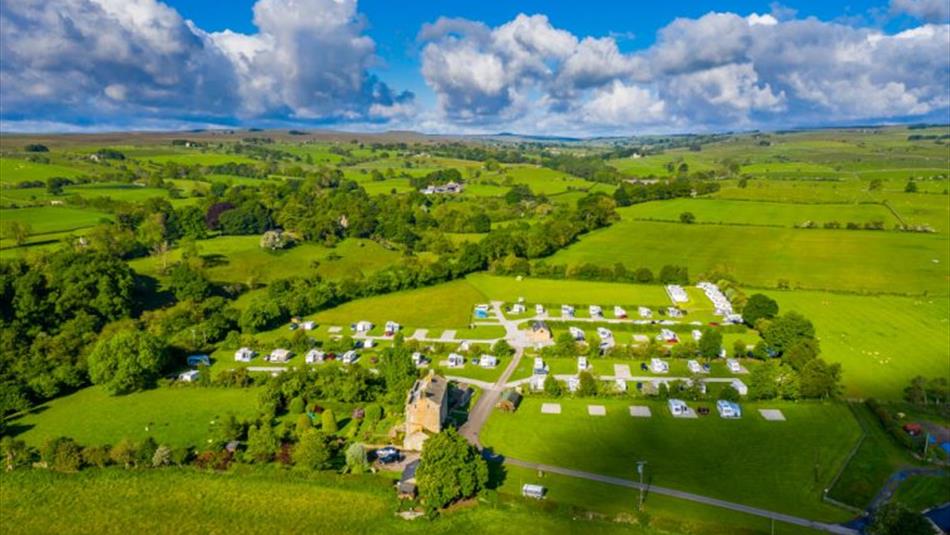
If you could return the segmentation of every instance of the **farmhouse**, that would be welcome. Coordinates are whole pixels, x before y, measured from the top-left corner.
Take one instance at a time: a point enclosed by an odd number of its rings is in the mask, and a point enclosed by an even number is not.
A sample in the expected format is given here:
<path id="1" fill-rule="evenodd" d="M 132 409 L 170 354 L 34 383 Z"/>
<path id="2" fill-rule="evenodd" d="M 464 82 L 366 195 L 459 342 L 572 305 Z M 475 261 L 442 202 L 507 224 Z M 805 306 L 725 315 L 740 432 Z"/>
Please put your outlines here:
<path id="1" fill-rule="evenodd" d="M 442 424 L 446 418 L 448 402 L 447 381 L 442 377 L 430 372 L 427 376 L 415 382 L 407 397 L 406 408 L 405 438 L 404 445 L 407 449 L 419 450 L 427 437 L 426 432 L 439 433 L 442 429 Z"/>
<path id="2" fill-rule="evenodd" d="M 689 408 L 687 404 L 683 401 L 678 399 L 669 399 L 668 404 L 669 408 L 673 416 L 683 416 L 689 414 Z"/>
<path id="3" fill-rule="evenodd" d="M 725 400 L 718 400 L 716 404 L 720 417 L 725 418 L 741 418 L 741 409 L 739 405 L 733 402 Z"/>
<path id="4" fill-rule="evenodd" d="M 571 326 L 568 331 L 575 341 L 585 341 L 585 336 L 584 331 L 579 328 Z"/>
<path id="5" fill-rule="evenodd" d="M 510 412 L 516 411 L 522 400 L 522 395 L 514 389 L 504 390 L 501 395 L 496 407 L 503 411 Z"/>
<path id="6" fill-rule="evenodd" d="M 373 329 L 374 325 L 371 322 L 363 320 L 358 322 L 353 326 L 353 330 L 358 334 L 366 334 Z"/>
<path id="7" fill-rule="evenodd" d="M 448 367 L 455 368 L 463 367 L 465 362 L 464 357 L 457 353 L 450 353 L 447 359 L 448 363 Z"/>
<path id="8" fill-rule="evenodd" d="M 349 350 L 344 353 L 341 358 L 341 362 L 347 365 L 355 363 L 358 360 L 359 356 L 357 352 L 353 350 Z"/>
<path id="9" fill-rule="evenodd" d="M 282 348 L 278 348 L 273 350 L 270 354 L 265 360 L 270 361 L 268 362 L 284 363 L 288 362 L 292 356 L 292 352 L 290 350 Z"/>
<path id="10" fill-rule="evenodd" d="M 658 358 L 652 358 L 649 367 L 651 372 L 659 374 L 660 373 L 669 373 L 669 367 L 668 363 Z"/>
<path id="11" fill-rule="evenodd" d="M 189 382 L 193 382 L 197 380 L 199 376 L 199 370 L 188 370 L 190 371 L 182 372 L 178 377 L 178 381 Z"/>
<path id="12" fill-rule="evenodd" d="M 527 337 L 530 342 L 538 344 L 543 344 L 551 342 L 552 338 L 552 334 L 550 329 L 544 321 L 540 320 L 532 321 L 530 328 L 527 332 Z"/>
<path id="13" fill-rule="evenodd" d="M 620 319 L 625 319 L 627 318 L 627 314 L 626 310 L 619 306 L 614 306 L 613 311 L 615 318 Z"/>
<path id="14" fill-rule="evenodd" d="M 187 362 L 188 366 L 196 367 L 197 366 L 210 366 L 210 357 L 205 354 L 198 354 L 194 355 L 187 356 Z"/>
<path id="15" fill-rule="evenodd" d="M 564 304 L 566 305 L 561 305 L 561 317 L 572 318 L 575 316 L 575 310 L 573 306 Z"/>
<path id="16" fill-rule="evenodd" d="M 310 349 L 305 356 L 305 362 L 308 364 L 315 364 L 322 363 L 325 358 L 325 353 L 317 349 Z"/>
<path id="17" fill-rule="evenodd" d="M 255 355 L 255 352 L 249 348 L 245 347 L 242 347 L 235 352 L 235 361 L 240 362 L 250 362 Z"/>
<path id="18" fill-rule="evenodd" d="M 603 311 L 601 306 L 595 305 L 589 305 L 589 315 L 593 318 L 603 318 Z"/>

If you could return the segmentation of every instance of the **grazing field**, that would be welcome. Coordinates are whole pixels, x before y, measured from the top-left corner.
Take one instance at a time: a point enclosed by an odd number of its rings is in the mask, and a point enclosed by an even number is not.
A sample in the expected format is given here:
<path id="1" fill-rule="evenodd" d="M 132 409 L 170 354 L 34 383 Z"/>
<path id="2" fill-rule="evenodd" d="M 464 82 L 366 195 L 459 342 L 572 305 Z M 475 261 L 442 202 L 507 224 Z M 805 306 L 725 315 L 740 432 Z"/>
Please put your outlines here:
<path id="1" fill-rule="evenodd" d="M 799 311 L 814 322 L 824 359 L 842 363 L 845 395 L 849 397 L 898 399 L 913 376 L 937 377 L 946 376 L 950 359 L 950 339 L 946 336 L 950 321 L 950 299 L 946 296 L 921 297 L 867 296 L 842 295 L 818 292 L 791 291 L 770 293 L 779 303 L 782 311 Z"/>
<path id="2" fill-rule="evenodd" d="M 113 444 L 123 438 L 142 440 L 149 436 L 154 437 L 156 441 L 174 446 L 197 445 L 206 437 L 210 422 L 216 418 L 232 413 L 239 418 L 251 417 L 257 413 L 257 389 L 176 387 L 161 388 L 120 396 L 110 396 L 100 387 L 89 387 L 66 396 L 58 398 L 41 405 L 29 413 L 9 423 L 11 432 L 31 445 L 40 446 L 48 439 L 59 436 L 69 436 L 84 444 Z"/>
<path id="3" fill-rule="evenodd" d="M 477 507 L 462 507 L 443 513 L 434 521 L 419 520 L 408 522 L 394 515 L 397 506 L 391 480 L 382 477 L 317 474 L 266 468 L 219 473 L 170 468 L 159 470 L 127 471 L 118 469 L 88 470 L 75 474 L 23 470 L 0 475 L 0 488 L 3 492 L 0 509 L 7 533 L 75 533 L 82 534 L 163 533 L 173 532 L 249 534 L 265 532 L 286 533 L 312 533 L 321 526 L 341 535 L 360 535 L 374 533 L 438 534 L 510 532 L 592 535 L 634 534 L 645 535 L 657 533 L 651 529 L 604 521 L 574 519 L 566 513 L 543 510 L 535 504 L 509 503 Z"/>
<path id="4" fill-rule="evenodd" d="M 474 286 L 465 280 L 459 280 L 430 287 L 399 292 L 357 300 L 317 314 L 311 318 L 321 324 L 347 326 L 361 320 L 368 320 L 379 326 L 390 320 L 401 323 L 407 336 L 412 334 L 414 328 L 437 329 L 461 329 L 469 325 L 474 305 L 485 300 L 485 296 Z"/>
<path id="5" fill-rule="evenodd" d="M 831 521 L 845 520 L 849 514 L 820 502 L 821 491 L 830 481 L 859 437 L 860 429 L 845 405 L 777 402 L 743 404 L 743 419 L 725 421 L 714 415 L 692 419 L 673 419 L 662 402 L 604 399 L 588 400 L 526 398 L 516 413 L 494 412 L 480 434 L 481 441 L 499 453 L 516 458 L 633 479 L 637 476 L 634 460 L 647 460 L 648 480 L 653 484 L 702 494 L 777 511 Z M 758 415 L 757 408 L 778 408 L 785 414 L 786 422 L 767 422 Z M 653 414 L 652 418 L 632 418 L 627 411 L 629 405 L 650 405 Z M 558 415 L 540 414 L 541 402 L 558 401 L 563 411 Z M 587 404 L 605 405 L 607 416 L 593 417 L 587 414 Z"/>
<path id="6" fill-rule="evenodd" d="M 138 159 L 162 164 L 168 162 L 172 162 L 189 165 L 219 165 L 229 163 L 254 163 L 257 161 L 241 154 L 227 154 L 208 152 L 185 152 L 181 153 L 143 156 L 138 157 Z"/>
<path id="7" fill-rule="evenodd" d="M 112 216 L 106 213 L 97 211 L 63 206 L 45 206 L 3 210 L 2 221 L 19 221 L 31 225 L 31 235 L 67 232 L 93 226 L 104 220 L 111 220 Z"/>
<path id="8" fill-rule="evenodd" d="M 770 202 L 736 201 L 702 198 L 697 199 L 677 199 L 645 203 L 622 209 L 622 217 L 626 219 L 646 219 L 679 222 L 680 213 L 689 212 L 695 216 L 697 223 L 719 223 L 745 225 L 759 225 L 793 227 L 809 221 L 819 224 L 835 221 L 843 226 L 848 222 L 864 223 L 874 221 L 883 221 L 888 230 L 899 222 L 886 207 L 878 204 L 790 204 Z"/>
<path id="9" fill-rule="evenodd" d="M 948 266 L 950 262 L 950 241 L 946 235 L 912 234 L 893 232 L 726 226 L 639 221 L 624 219 L 605 229 L 593 232 L 550 258 L 549 263 L 574 265 L 588 262 L 610 267 L 619 261 L 630 268 L 645 266 L 657 271 L 665 264 L 687 265 L 692 279 L 710 270 L 731 274 L 741 283 L 752 286 L 774 287 L 783 279 L 793 288 L 819 289 L 917 294 L 926 293 L 948 294 Z"/>
<path id="10" fill-rule="evenodd" d="M 219 282 L 250 282 L 267 283 L 276 279 L 317 274 L 330 279 L 337 279 L 362 274 L 367 275 L 391 264 L 398 258 L 398 253 L 385 249 L 374 241 L 355 239 L 345 240 L 332 249 L 312 243 L 303 243 L 284 251 L 273 253 L 260 248 L 260 236 L 223 236 L 197 242 L 200 255 L 206 259 L 207 273 L 211 280 Z M 131 267 L 140 273 L 160 278 L 160 269 L 164 260 L 169 265 L 180 260 L 181 249 L 174 249 L 164 259 L 154 256 L 136 259 L 130 262 Z"/>

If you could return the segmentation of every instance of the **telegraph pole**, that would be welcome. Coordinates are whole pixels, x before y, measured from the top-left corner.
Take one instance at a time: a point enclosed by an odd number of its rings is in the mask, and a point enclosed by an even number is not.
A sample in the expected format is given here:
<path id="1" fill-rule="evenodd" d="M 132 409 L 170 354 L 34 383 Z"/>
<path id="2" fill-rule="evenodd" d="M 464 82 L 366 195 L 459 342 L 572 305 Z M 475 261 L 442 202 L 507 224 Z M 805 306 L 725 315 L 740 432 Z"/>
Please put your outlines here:
<path id="1" fill-rule="evenodd" d="M 648 463 L 645 461 L 637 461 L 637 470 L 639 475 L 640 483 L 640 493 L 639 498 L 638 511 L 642 511 L 643 502 L 644 498 L 644 487 L 643 483 L 644 471 L 644 466 Z"/>

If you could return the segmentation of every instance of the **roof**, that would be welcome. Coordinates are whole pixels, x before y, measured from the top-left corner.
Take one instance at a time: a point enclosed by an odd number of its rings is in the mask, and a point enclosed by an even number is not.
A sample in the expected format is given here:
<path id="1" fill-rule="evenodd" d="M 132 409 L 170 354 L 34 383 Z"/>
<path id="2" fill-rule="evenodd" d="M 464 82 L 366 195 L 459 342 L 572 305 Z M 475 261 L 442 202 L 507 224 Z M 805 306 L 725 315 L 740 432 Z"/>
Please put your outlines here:
<path id="1" fill-rule="evenodd" d="M 536 320 L 531 323 L 531 330 L 534 331 L 542 331 L 540 330 L 548 331 L 549 329 L 545 322 L 541 320 Z"/>
<path id="2" fill-rule="evenodd" d="M 416 474 L 420 461 L 416 459 L 405 466 L 401 476 L 399 482 L 402 483 L 406 482 L 415 478 Z"/>
<path id="3" fill-rule="evenodd" d="M 521 394 L 516 391 L 512 389 L 508 389 L 501 393 L 501 401 L 507 401 L 515 405 L 521 402 L 522 397 Z"/>
<path id="4" fill-rule="evenodd" d="M 429 375 L 422 379 L 417 380 L 410 392 L 409 399 L 409 403 L 413 404 L 423 397 L 431 400 L 437 404 L 441 404 L 445 396 L 447 389 L 447 381 L 441 377 L 430 373 Z"/>

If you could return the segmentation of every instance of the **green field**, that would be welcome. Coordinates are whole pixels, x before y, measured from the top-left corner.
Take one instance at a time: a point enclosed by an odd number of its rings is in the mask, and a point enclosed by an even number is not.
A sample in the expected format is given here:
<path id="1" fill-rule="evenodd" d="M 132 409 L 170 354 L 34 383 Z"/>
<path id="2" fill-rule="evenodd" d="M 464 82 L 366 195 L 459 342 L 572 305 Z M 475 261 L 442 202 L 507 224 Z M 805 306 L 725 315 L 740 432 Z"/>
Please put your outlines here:
<path id="1" fill-rule="evenodd" d="M 669 299 L 662 285 L 649 285 L 526 278 L 519 280 L 513 277 L 502 277 L 483 274 L 470 275 L 466 280 L 475 287 L 490 300 L 499 300 L 507 302 L 514 302 L 521 296 L 529 303 L 599 304 L 603 305 L 624 304 L 637 304 L 647 306 L 669 306 Z M 554 316 L 555 311 L 548 311 Z"/>
<path id="2" fill-rule="evenodd" d="M 814 292 L 795 291 L 770 293 L 779 303 L 782 311 L 799 311 L 814 322 L 823 357 L 829 361 L 842 363 L 845 395 L 849 397 L 875 397 L 887 399 L 899 399 L 912 377 L 919 375 L 930 377 L 946 376 L 950 353 L 950 340 L 947 336 L 947 329 L 950 322 L 950 298 L 945 296 L 913 298 L 886 296 L 856 296 Z"/>
<path id="3" fill-rule="evenodd" d="M 0 488 L 5 499 L 0 500 L 0 517 L 4 518 L 5 533 L 64 533 L 97 534 L 190 532 L 195 533 L 300 533 L 331 532 L 337 534 L 406 533 L 451 534 L 465 530 L 480 533 L 521 532 L 607 535 L 618 534 L 651 534 L 655 531 L 604 521 L 576 520 L 567 515 L 517 503 L 477 507 L 462 507 L 445 513 L 434 521 L 404 521 L 393 514 L 397 506 L 390 479 L 368 476 L 339 476 L 328 474 L 308 474 L 269 468 L 218 473 L 171 468 L 160 470 L 125 471 L 120 469 L 86 470 L 76 475 L 24 470 L 0 474 Z"/>
<path id="4" fill-rule="evenodd" d="M 550 259 L 549 263 L 575 265 L 588 262 L 608 267 L 620 262 L 631 268 L 646 266 L 657 272 L 665 264 L 686 265 L 693 279 L 706 272 L 715 271 L 730 274 L 743 284 L 762 287 L 774 287 L 783 279 L 796 288 L 917 294 L 927 292 L 944 295 L 948 293 L 948 264 L 950 260 L 950 243 L 946 235 L 905 234 L 896 232 L 805 229 L 703 225 L 640 221 L 625 218 L 608 228 L 590 233 L 575 244 L 559 251 Z"/>
<path id="5" fill-rule="evenodd" d="M 159 442 L 174 446 L 197 445 L 206 437 L 211 420 L 232 413 L 241 419 L 257 414 L 257 391 L 253 389 L 180 387 L 155 389 L 122 396 L 110 396 L 101 387 L 89 387 L 39 406 L 30 413 L 11 422 L 12 432 L 30 444 L 38 446 L 51 437 L 68 436 L 83 444 L 114 444 L 124 437 L 139 441 L 151 435 Z"/>
<path id="6" fill-rule="evenodd" d="M 459 280 L 440 285 L 361 299 L 319 313 L 311 318 L 321 324 L 347 326 L 361 320 L 368 320 L 379 326 L 390 320 L 401 323 L 408 337 L 415 328 L 430 329 L 430 335 L 434 334 L 438 335 L 438 329 L 461 329 L 469 325 L 474 305 L 484 301 L 485 297 L 475 286 L 464 280 Z"/>
<path id="7" fill-rule="evenodd" d="M 324 277 L 334 279 L 369 274 L 392 264 L 398 257 L 398 253 L 385 249 L 374 241 L 354 239 L 344 241 L 332 248 L 310 243 L 303 243 L 284 251 L 273 253 L 260 248 L 260 236 L 223 236 L 197 242 L 199 253 L 206 259 L 208 276 L 214 281 L 247 283 L 252 280 L 263 284 L 281 278 L 319 274 Z M 180 259 L 181 249 L 171 250 L 166 259 L 154 256 L 136 259 L 130 262 L 131 267 L 141 274 L 159 277 L 163 260 L 170 265 Z"/>
<path id="8" fill-rule="evenodd" d="M 791 204 L 770 202 L 736 201 L 702 198 L 696 199 L 677 199 L 644 203 L 622 210 L 623 217 L 627 219 L 646 219 L 678 222 L 681 213 L 690 212 L 695 216 L 697 223 L 718 223 L 748 225 L 759 225 L 793 227 L 811 221 L 820 225 L 825 222 L 837 221 L 843 226 L 848 222 L 864 223 L 874 221 L 884 221 L 886 228 L 891 228 L 899 222 L 885 206 L 872 204 Z"/>
<path id="9" fill-rule="evenodd" d="M 31 234 L 61 233 L 94 226 L 103 220 L 111 220 L 111 215 L 103 212 L 63 206 L 45 206 L 3 210 L 2 221 L 19 221 L 29 224 L 31 228 Z"/>
<path id="10" fill-rule="evenodd" d="M 0 157 L 0 183 L 7 185 L 13 185 L 25 181 L 44 181 L 49 178 L 56 177 L 63 177 L 67 178 L 83 175 L 83 171 L 75 167 L 53 163 L 45 164 L 14 158 Z"/>
<path id="11" fill-rule="evenodd" d="M 913 510 L 920 511 L 932 507 L 944 505 L 950 496 L 950 473 L 946 473 L 942 476 L 918 476 L 912 477 L 900 484 L 892 499 L 893 501 L 901 503 Z"/>
<path id="12" fill-rule="evenodd" d="M 777 402 L 743 404 L 744 418 L 737 420 L 725 420 L 712 416 L 689 420 L 672 418 L 663 403 L 638 400 L 556 400 L 563 406 L 561 415 L 540 414 L 541 398 L 527 398 L 516 413 L 494 412 L 481 433 L 481 442 L 502 454 L 521 459 L 633 479 L 636 474 L 635 460 L 647 460 L 650 483 L 703 494 L 777 511 L 833 521 L 843 520 L 849 515 L 820 501 L 821 491 L 830 481 L 859 437 L 860 429 L 845 405 Z M 759 408 L 779 408 L 785 413 L 786 422 L 766 422 L 755 411 Z M 653 418 L 631 418 L 626 407 L 633 404 L 651 406 Z M 590 417 L 585 409 L 588 404 L 605 405 L 607 416 Z"/>

